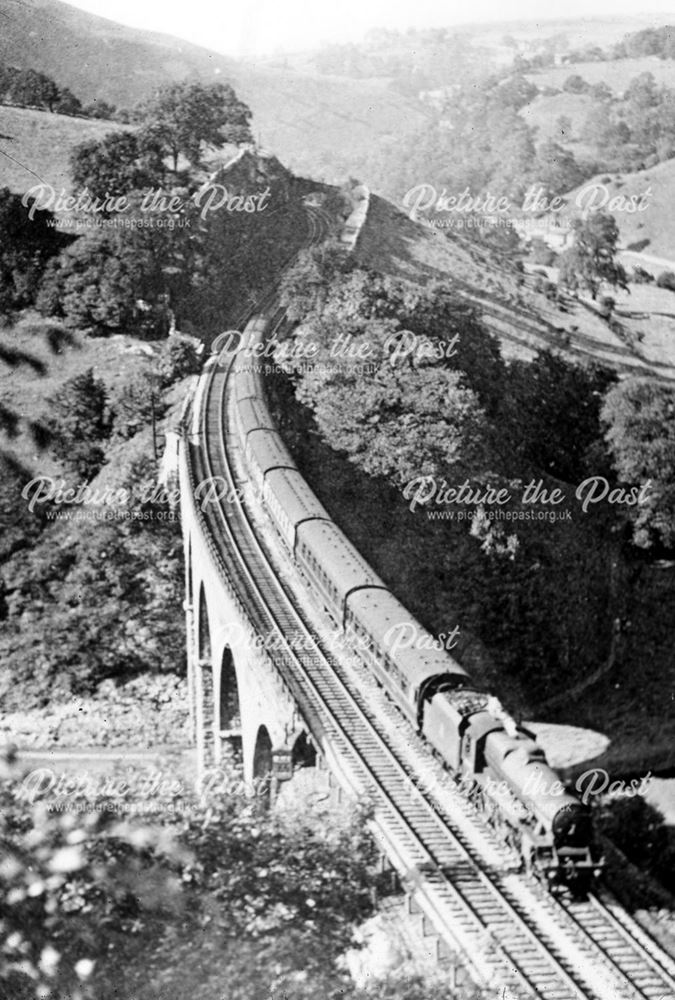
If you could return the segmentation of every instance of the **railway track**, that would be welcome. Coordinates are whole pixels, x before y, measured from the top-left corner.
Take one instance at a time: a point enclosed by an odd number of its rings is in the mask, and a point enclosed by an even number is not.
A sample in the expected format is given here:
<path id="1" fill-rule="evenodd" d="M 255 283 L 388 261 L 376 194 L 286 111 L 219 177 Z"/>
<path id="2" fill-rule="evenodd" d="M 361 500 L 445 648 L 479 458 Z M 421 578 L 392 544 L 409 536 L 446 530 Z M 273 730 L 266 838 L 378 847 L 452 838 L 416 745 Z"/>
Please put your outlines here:
<path id="1" fill-rule="evenodd" d="M 390 860 L 446 943 L 468 956 L 478 981 L 518 995 L 563 1000 L 583 997 L 604 1000 L 631 1000 L 638 997 L 675 1000 L 675 971 L 651 939 L 642 940 L 630 919 L 618 917 L 596 896 L 582 903 L 559 903 L 533 880 L 509 870 L 509 856 L 477 819 L 460 791 L 446 787 L 442 799 L 415 780 L 428 761 L 418 738 L 396 740 L 367 690 L 324 648 L 320 634 L 303 610 L 303 603 L 258 535 L 254 522 L 241 504 L 227 504 L 196 513 L 220 571 L 236 592 L 253 631 L 259 635 L 278 634 L 285 652 L 275 660 L 314 736 L 345 788 L 370 799 L 374 810 L 374 832 Z M 238 447 L 228 417 L 229 357 L 212 364 L 200 403 L 201 445 L 190 445 L 188 467 L 192 488 L 202 477 L 223 476 L 233 489 L 240 484 L 241 472 L 237 471 Z M 289 639 L 303 635 L 303 654 L 293 652 Z"/>

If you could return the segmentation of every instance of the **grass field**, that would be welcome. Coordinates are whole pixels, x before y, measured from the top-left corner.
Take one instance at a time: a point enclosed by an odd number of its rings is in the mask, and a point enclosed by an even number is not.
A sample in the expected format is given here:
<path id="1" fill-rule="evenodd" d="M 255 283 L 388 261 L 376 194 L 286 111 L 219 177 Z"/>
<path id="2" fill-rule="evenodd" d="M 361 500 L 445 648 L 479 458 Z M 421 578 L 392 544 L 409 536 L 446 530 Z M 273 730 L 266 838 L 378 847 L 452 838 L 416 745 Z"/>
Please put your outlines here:
<path id="1" fill-rule="evenodd" d="M 42 182 L 50 185 L 58 191 L 71 188 L 69 160 L 72 149 L 80 143 L 94 139 L 100 139 L 109 132 L 126 128 L 118 123 L 57 115 L 46 112 L 0 105 L 0 187 L 9 187 L 14 193 L 21 193 Z"/>
<path id="2" fill-rule="evenodd" d="M 613 215 L 619 228 L 619 247 L 638 253 L 624 264 L 629 267 L 638 263 L 655 276 L 665 269 L 675 269 L 675 248 L 675 215 L 672 210 L 675 193 L 675 159 L 670 159 L 644 170 L 631 173 L 608 172 L 595 175 L 565 195 L 565 206 L 554 214 L 567 227 L 571 219 L 578 217 L 587 210 L 603 210 Z M 663 302 L 655 303 L 655 309 L 660 312 Z M 549 222 L 555 221 L 552 213 L 547 217 Z"/>
<path id="3" fill-rule="evenodd" d="M 547 140 L 552 140 L 571 149 L 577 159 L 590 152 L 581 143 L 574 141 L 570 144 L 570 136 L 563 134 L 557 124 L 559 118 L 566 115 L 572 123 L 572 140 L 578 139 L 581 129 L 592 106 L 592 100 L 588 96 L 565 93 L 550 96 L 538 95 L 535 99 L 520 110 L 520 115 L 530 127 L 537 129 L 536 145 Z"/>
<path id="4" fill-rule="evenodd" d="M 604 82 L 617 93 L 623 92 L 633 78 L 644 72 L 652 72 L 657 83 L 669 86 L 675 86 L 675 60 L 662 60 L 655 56 L 646 57 L 597 62 L 585 62 L 571 63 L 528 74 L 528 78 L 539 87 L 548 86 L 560 88 L 569 76 L 578 74 L 590 84 Z"/>
<path id="5" fill-rule="evenodd" d="M 602 182 L 604 187 L 598 190 L 596 202 L 599 206 L 607 191 L 608 198 L 623 196 L 628 199 L 632 197 L 639 198 L 643 196 L 644 211 L 633 212 L 621 210 L 620 203 L 616 203 L 618 207 L 612 211 L 606 201 L 607 210 L 612 212 L 619 227 L 622 247 L 630 248 L 632 244 L 644 243 L 642 250 L 646 254 L 675 260 L 675 214 L 672 209 L 675 192 L 675 160 L 667 160 L 653 167 L 633 173 L 617 173 L 605 174 L 588 181 L 586 185 Z M 574 199 L 578 193 L 578 189 L 569 196 Z M 655 271 L 654 267 L 647 266 L 650 271 Z"/>

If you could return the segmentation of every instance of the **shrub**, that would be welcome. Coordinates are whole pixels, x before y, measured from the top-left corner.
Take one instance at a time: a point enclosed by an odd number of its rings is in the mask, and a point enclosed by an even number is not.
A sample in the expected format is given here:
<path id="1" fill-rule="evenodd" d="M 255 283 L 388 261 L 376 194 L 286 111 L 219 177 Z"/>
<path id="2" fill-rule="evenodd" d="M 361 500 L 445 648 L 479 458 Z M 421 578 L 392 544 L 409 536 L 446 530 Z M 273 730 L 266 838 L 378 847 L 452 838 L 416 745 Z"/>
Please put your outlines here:
<path id="1" fill-rule="evenodd" d="M 656 283 L 657 287 L 668 289 L 668 290 L 675 291 L 675 274 L 671 271 L 663 271 L 657 276 Z"/>
<path id="2" fill-rule="evenodd" d="M 187 727 L 187 697 L 186 682 L 175 675 L 142 674 L 124 684 L 117 684 L 111 679 L 102 682 L 92 697 L 75 698 L 43 708 L 7 713 L 0 724 L 0 738 L 20 746 L 35 749 L 57 745 L 64 747 L 136 747 L 145 748 L 166 745 L 181 745 L 189 742 Z"/>

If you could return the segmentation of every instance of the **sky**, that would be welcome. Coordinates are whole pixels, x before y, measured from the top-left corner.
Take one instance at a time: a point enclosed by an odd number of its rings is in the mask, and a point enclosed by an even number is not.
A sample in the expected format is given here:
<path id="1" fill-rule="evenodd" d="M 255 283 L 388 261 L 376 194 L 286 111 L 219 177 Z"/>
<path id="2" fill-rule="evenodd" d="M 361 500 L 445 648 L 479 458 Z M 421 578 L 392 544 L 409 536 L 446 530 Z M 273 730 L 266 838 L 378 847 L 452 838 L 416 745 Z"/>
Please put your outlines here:
<path id="1" fill-rule="evenodd" d="M 675 3 L 671 0 L 648 0 L 644 5 L 637 0 L 549 0 L 542 4 L 541 0 L 455 0 L 188 0 L 68 0 L 72 5 L 133 27 L 166 32 L 231 56 L 250 57 L 281 51 L 301 51 L 329 41 L 358 41 L 372 27 L 396 28 L 445 26 L 471 22 L 506 21 L 524 19 L 534 21 L 599 15 L 603 16 L 660 13 L 665 21 L 675 21 Z"/>

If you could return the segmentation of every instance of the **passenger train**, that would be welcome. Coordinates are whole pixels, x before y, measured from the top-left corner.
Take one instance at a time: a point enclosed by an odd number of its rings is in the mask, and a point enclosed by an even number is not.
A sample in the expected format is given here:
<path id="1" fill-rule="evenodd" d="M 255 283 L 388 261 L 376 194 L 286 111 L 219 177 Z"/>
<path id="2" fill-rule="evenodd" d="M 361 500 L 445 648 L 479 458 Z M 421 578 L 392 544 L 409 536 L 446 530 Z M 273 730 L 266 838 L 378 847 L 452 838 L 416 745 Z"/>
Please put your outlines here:
<path id="1" fill-rule="evenodd" d="M 490 693 L 478 690 L 460 664 L 417 623 L 342 533 L 304 480 L 271 419 L 261 378 L 245 347 L 265 335 L 266 319 L 249 322 L 231 370 L 237 435 L 249 475 L 255 485 L 281 541 L 336 627 L 353 639 L 362 660 L 401 711 L 422 734 L 455 775 L 465 785 L 503 837 L 518 851 L 524 864 L 553 888 L 567 887 L 575 893 L 585 893 L 602 865 L 594 850 L 590 809 L 563 786 L 532 734 L 514 722 Z M 414 624 L 416 635 L 429 637 L 424 649 L 400 648 L 392 654 L 391 628 L 405 622 Z"/>

